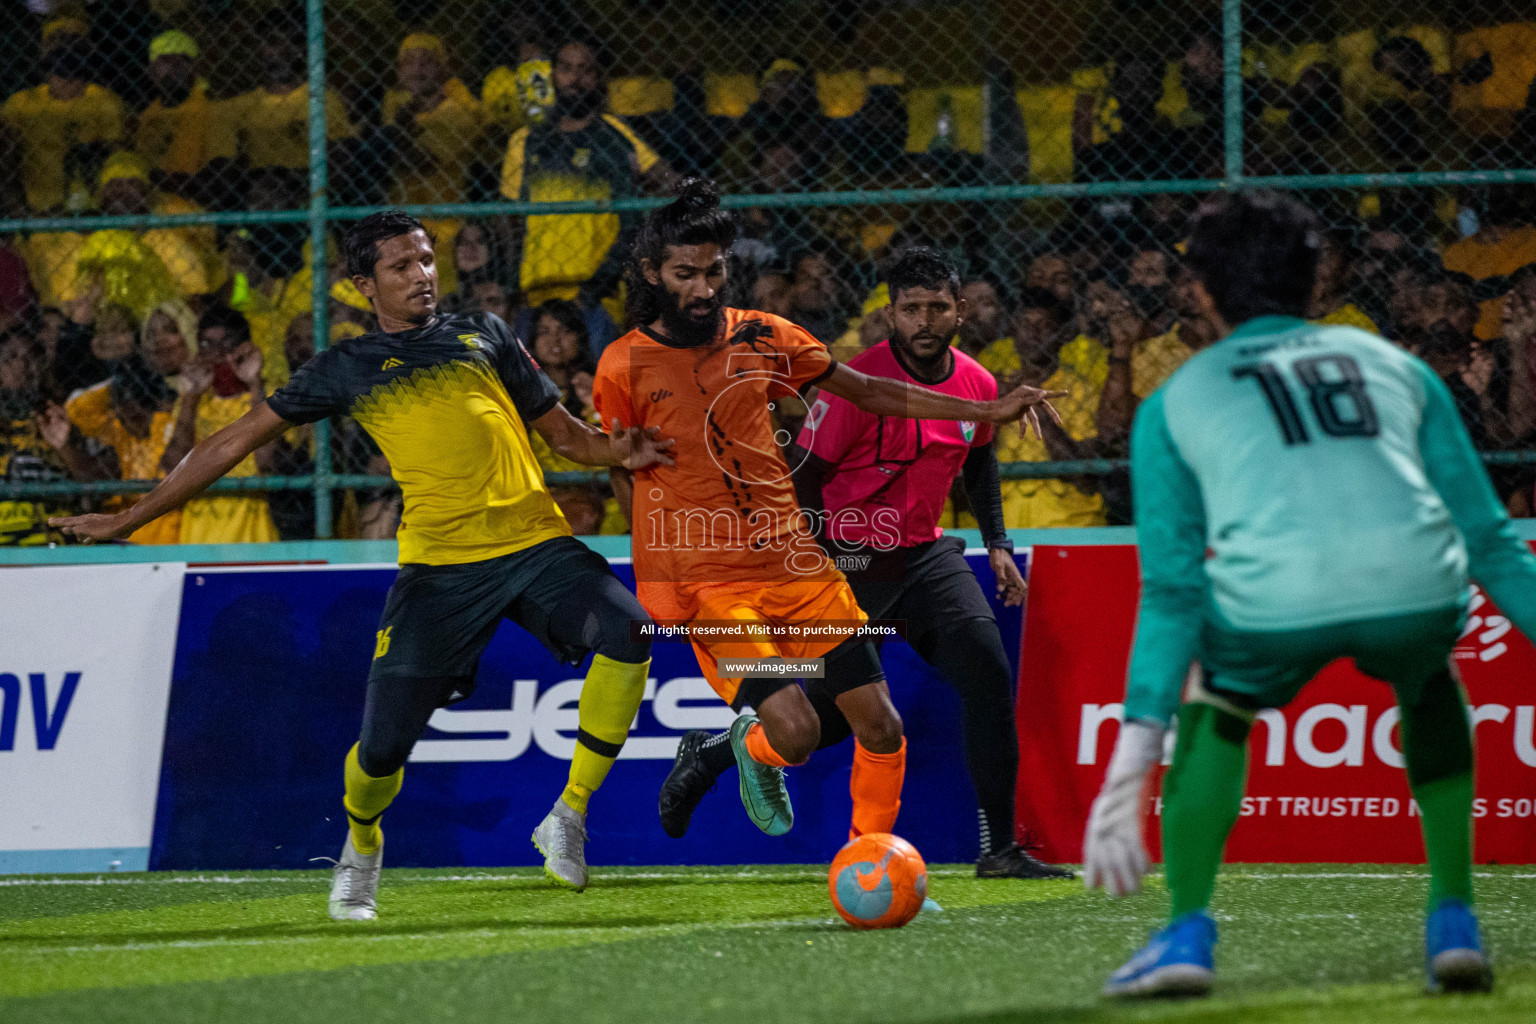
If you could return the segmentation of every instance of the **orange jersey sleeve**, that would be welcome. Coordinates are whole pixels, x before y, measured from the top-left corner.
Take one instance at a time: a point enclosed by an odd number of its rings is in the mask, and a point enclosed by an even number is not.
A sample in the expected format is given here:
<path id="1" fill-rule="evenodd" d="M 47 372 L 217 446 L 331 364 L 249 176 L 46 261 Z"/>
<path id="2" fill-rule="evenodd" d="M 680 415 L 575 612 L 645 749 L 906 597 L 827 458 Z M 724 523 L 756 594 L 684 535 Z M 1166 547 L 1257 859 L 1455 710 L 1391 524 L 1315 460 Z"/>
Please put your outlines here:
<path id="1" fill-rule="evenodd" d="M 604 430 L 610 429 L 613 421 L 617 419 L 622 427 L 628 428 L 637 425 L 637 419 L 630 395 L 630 354 L 628 345 L 615 342 L 606 348 L 600 359 L 593 383 L 593 404 L 602 419 Z"/>
<path id="2" fill-rule="evenodd" d="M 773 327 L 773 344 L 785 357 L 785 375 L 796 391 L 802 393 L 830 374 L 835 367 L 836 361 L 825 346 L 807 331 L 785 319 L 767 314 L 759 314 Z"/>

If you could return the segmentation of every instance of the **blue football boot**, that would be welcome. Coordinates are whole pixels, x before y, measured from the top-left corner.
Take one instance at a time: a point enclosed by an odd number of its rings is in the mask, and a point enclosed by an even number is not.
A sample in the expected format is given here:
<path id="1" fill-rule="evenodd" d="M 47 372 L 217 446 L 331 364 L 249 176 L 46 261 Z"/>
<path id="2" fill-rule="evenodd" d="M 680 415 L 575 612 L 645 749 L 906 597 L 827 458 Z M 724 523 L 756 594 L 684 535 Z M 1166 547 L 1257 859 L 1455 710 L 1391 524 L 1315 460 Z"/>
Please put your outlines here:
<path id="1" fill-rule="evenodd" d="M 1202 996 L 1208 994 L 1214 981 L 1213 949 L 1217 939 L 1216 925 L 1210 916 L 1201 910 L 1184 915 L 1154 934 L 1149 942 L 1109 978 L 1103 990 L 1104 995 L 1114 997 L 1176 996 Z"/>
<path id="2" fill-rule="evenodd" d="M 1458 899 L 1444 899 L 1427 917 L 1425 934 L 1426 964 L 1430 991 L 1435 992 L 1485 992 L 1491 990 L 1493 983 L 1492 969 L 1482 949 L 1477 919 L 1468 904 Z"/>

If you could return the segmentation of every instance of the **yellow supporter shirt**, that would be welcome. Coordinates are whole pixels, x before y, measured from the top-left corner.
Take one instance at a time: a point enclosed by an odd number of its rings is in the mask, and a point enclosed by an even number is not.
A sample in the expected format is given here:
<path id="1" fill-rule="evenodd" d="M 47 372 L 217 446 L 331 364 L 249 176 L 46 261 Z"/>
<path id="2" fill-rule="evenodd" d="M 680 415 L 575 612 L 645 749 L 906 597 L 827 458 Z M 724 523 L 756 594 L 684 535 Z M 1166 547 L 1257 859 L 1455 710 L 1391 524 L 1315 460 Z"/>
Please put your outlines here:
<path id="1" fill-rule="evenodd" d="M 1080 334 L 1059 349 L 1058 364 L 1097 382 L 1095 386 L 1101 389 L 1108 370 L 1108 349 L 1096 339 L 1086 335 Z M 1011 338 L 1004 338 L 989 344 L 978 357 L 978 361 L 995 376 L 1003 380 L 1021 370 L 1021 363 Z"/>
<path id="2" fill-rule="evenodd" d="M 1132 362 L 1132 390 L 1137 399 L 1144 399 L 1155 391 L 1187 360 L 1193 355 L 1193 351 L 1180 337 L 1179 327 L 1176 323 L 1168 332 L 1142 341 L 1133 349 Z"/>
<path id="3" fill-rule="evenodd" d="M 217 249 L 215 229 L 211 226 L 205 227 L 153 228 L 141 234 L 140 238 L 160 259 L 170 273 L 178 293 L 183 299 L 211 293 L 224 284 L 225 274 Z M 153 209 L 156 215 L 174 215 L 203 212 L 200 206 L 175 195 L 158 194 Z"/>
<path id="4" fill-rule="evenodd" d="M 11 95 L 0 109 L 0 125 L 20 143 L 23 186 L 29 208 L 37 212 L 66 208 L 74 210 L 88 208 L 96 182 L 85 177 L 88 169 L 67 167 L 67 154 L 77 145 L 96 143 L 116 143 L 124 138 L 124 117 L 122 100 L 108 88 L 89 83 L 80 97 L 69 100 L 53 99 L 46 84 Z"/>
<path id="5" fill-rule="evenodd" d="M 517 131 L 509 141 L 502 172 L 501 192 L 507 199 L 540 202 L 599 200 L 639 195 L 638 177 L 656 165 L 660 157 L 620 119 L 606 113 L 578 132 L 560 132 L 548 123 Z M 579 288 L 598 271 L 621 232 L 618 214 L 531 215 L 527 217 L 519 282 L 531 305 L 553 298 L 575 299 Z"/>
<path id="6" fill-rule="evenodd" d="M 188 502 L 183 508 L 179 542 L 185 544 L 204 544 L 276 541 L 280 538 L 272 519 L 264 495 L 249 496 L 225 492 L 205 495 Z M 252 408 L 251 395 L 246 392 L 230 397 L 220 397 L 210 392 L 201 397 L 196 418 L 195 439 L 200 442 L 241 417 Z M 259 472 L 254 455 L 249 455 L 225 475 L 236 477 L 255 476 Z M 180 399 L 172 416 L 179 414 Z"/>
<path id="7" fill-rule="evenodd" d="M 58 306 L 79 297 L 83 287 L 78 279 L 77 260 L 87 236 L 78 232 L 40 232 L 33 234 L 23 242 L 22 252 L 26 260 L 30 279 L 43 307 Z"/>
<path id="8" fill-rule="evenodd" d="M 286 93 L 273 93 L 262 87 L 217 104 L 210 133 L 210 157 L 234 158 L 243 153 L 251 166 L 303 169 L 309 166 L 308 85 L 301 85 Z M 328 141 L 357 138 L 357 131 L 338 92 L 327 88 L 325 103 Z"/>
<path id="9" fill-rule="evenodd" d="M 67 481 L 69 475 L 57 453 L 41 436 L 35 416 L 28 413 L 19 418 L 0 415 L 0 480 Z M 58 531 L 50 531 L 45 522 L 51 516 L 76 514 L 67 498 L 57 497 L 33 501 L 0 499 L 0 546 L 43 546 L 58 539 Z"/>
<path id="10" fill-rule="evenodd" d="M 1005 523 L 1008 528 L 1082 527 L 1106 525 L 1104 500 L 1098 492 L 1086 493 L 1064 479 L 1004 480 L 1001 485 Z M 1069 393 L 1052 402 L 1061 416 L 1066 433 L 1076 442 L 1097 437 L 1097 409 L 1108 367 L 1108 350 L 1095 339 L 1081 335 L 1061 347 L 1057 370 L 1040 386 Z M 1026 436 L 1017 424 L 1005 424 L 998 427 L 996 443 L 998 462 L 1042 462 L 1052 460 L 1045 444 L 1031 433 Z M 984 349 L 978 360 L 989 370 L 1003 379 L 1020 370 L 1021 364 L 1011 338 L 1003 338 Z"/>
<path id="11" fill-rule="evenodd" d="M 231 304 L 246 317 L 250 325 L 252 342 L 263 354 L 262 381 L 269 392 L 287 382 L 292 369 L 287 362 L 284 346 L 286 332 L 291 321 L 300 314 L 312 311 L 312 269 L 307 258 L 304 265 L 289 278 L 274 280 L 265 288 L 249 287 Z"/>
<path id="12" fill-rule="evenodd" d="M 1087 494 L 1064 479 L 1003 480 L 1002 489 L 1005 523 L 1010 528 L 1076 527 L 1106 525 L 1104 500 L 1098 492 Z M 1068 435 L 1077 442 L 1097 437 L 1097 412 L 1108 370 L 1109 350 L 1096 339 L 1081 334 L 1060 349 L 1058 370 L 1040 386 L 1069 393 L 1053 401 Z M 1155 391 L 1194 352 L 1179 337 L 1177 325 L 1167 333 L 1138 342 L 1132 353 L 1132 392 L 1142 400 Z M 998 428 L 997 452 L 999 461 L 1051 461 L 1044 443 L 1032 434 L 1025 436 L 1016 423 Z M 1003 378 L 1019 371 L 1021 364 L 1011 338 L 1003 338 L 987 347 L 978 359 L 986 369 Z"/>
<path id="13" fill-rule="evenodd" d="M 141 438 L 129 433 L 112 410 L 109 381 L 105 381 L 72 396 L 64 407 L 69 420 L 86 436 L 111 447 L 119 458 L 122 480 L 154 480 L 165 476 L 159 464 L 174 431 L 175 420 L 170 412 L 162 411 L 153 415 L 148 436 Z M 182 511 L 176 510 L 160 517 L 137 530 L 127 538 L 131 544 L 173 544 L 179 542 Z M 109 512 L 128 507 L 138 500 L 138 496 L 126 495 L 113 498 L 103 506 Z"/>
<path id="14" fill-rule="evenodd" d="M 139 115 L 133 143 L 134 149 L 152 168 L 167 174 L 192 175 L 204 169 L 216 154 L 213 149 L 214 141 L 213 116 L 216 104 L 210 97 L 208 83 L 199 79 L 186 100 L 173 107 L 166 107 L 158 97 Z"/>
<path id="15" fill-rule="evenodd" d="M 26 240 L 23 253 L 33 285 L 43 306 L 55 306 L 80 298 L 89 283 L 88 274 L 99 269 L 108 273 L 109 298 L 140 309 L 145 295 L 158 296 L 167 288 L 183 298 L 211 293 L 223 284 L 225 273 L 214 246 L 214 229 L 210 227 L 157 228 L 136 235 L 126 231 L 98 232 L 88 236 L 78 232 L 38 232 Z M 201 208 L 176 196 L 159 196 L 151 211 L 158 215 L 199 212 Z M 148 261 L 147 254 L 152 254 L 158 262 Z M 88 266 L 80 266 L 83 255 Z"/>
<path id="16" fill-rule="evenodd" d="M 1353 303 L 1346 303 L 1324 316 L 1311 322 L 1322 325 L 1354 327 L 1375 334 L 1379 334 L 1379 328 L 1373 320 Z"/>
<path id="17" fill-rule="evenodd" d="M 466 200 L 470 165 L 477 155 L 488 121 L 484 108 L 458 78 L 448 80 L 444 88 L 445 98 L 435 109 L 416 114 L 414 139 L 417 146 L 433 159 L 429 166 L 397 166 L 393 168 L 389 196 L 390 202 L 400 204 L 458 203 Z M 382 118 L 386 125 L 393 124 L 397 113 L 410 99 L 410 93 L 393 89 L 385 96 Z"/>
<path id="18" fill-rule="evenodd" d="M 1447 246 L 1442 257 L 1445 268 L 1452 272 L 1466 274 L 1477 280 L 1510 274 L 1528 264 L 1536 262 L 1536 227 L 1521 227 L 1508 230 L 1497 242 L 1482 241 L 1477 234 Z M 1502 334 L 1501 299 L 1496 298 L 1481 302 L 1481 314 L 1475 329 L 1476 336 L 1487 341 Z"/>
<path id="19" fill-rule="evenodd" d="M 1176 324 L 1169 332 L 1138 342 L 1132 353 L 1132 391 L 1139 398 L 1145 398 L 1158 388 L 1194 351 L 1182 341 Z M 1094 383 L 1100 391 L 1107 376 L 1109 350 L 1097 340 L 1086 335 L 1079 335 L 1061 348 L 1058 359 L 1060 366 L 1069 368 Z M 978 361 L 997 377 L 1004 379 L 1020 370 L 1021 364 L 1011 338 L 1004 338 L 992 343 L 978 356 Z"/>

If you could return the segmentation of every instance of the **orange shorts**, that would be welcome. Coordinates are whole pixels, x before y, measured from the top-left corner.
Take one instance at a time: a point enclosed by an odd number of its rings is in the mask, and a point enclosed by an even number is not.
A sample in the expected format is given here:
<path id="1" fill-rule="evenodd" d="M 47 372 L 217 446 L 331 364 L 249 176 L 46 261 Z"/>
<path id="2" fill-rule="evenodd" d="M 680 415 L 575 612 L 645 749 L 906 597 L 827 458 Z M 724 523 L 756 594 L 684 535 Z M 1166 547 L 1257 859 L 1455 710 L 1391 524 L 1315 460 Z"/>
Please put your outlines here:
<path id="1" fill-rule="evenodd" d="M 742 679 L 718 675 L 719 659 L 754 658 L 806 659 L 823 657 L 848 638 L 847 631 L 802 637 L 784 636 L 783 628 L 865 624 L 867 620 L 847 582 L 838 574 L 838 579 L 773 583 L 667 584 L 639 582 L 636 594 L 649 614 L 661 625 L 708 623 L 760 623 L 775 629 L 774 635 L 717 641 L 693 640 L 693 647 L 705 678 L 725 702 L 733 705 Z"/>

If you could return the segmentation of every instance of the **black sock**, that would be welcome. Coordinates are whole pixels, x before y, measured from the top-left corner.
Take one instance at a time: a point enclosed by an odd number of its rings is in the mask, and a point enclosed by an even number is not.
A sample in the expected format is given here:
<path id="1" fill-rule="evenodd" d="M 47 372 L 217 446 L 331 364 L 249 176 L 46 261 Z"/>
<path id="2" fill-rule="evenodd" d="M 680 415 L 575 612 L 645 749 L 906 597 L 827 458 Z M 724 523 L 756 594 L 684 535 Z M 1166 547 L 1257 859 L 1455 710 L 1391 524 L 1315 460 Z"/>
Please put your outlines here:
<path id="1" fill-rule="evenodd" d="M 1017 732 L 1013 709 L 1014 685 L 997 626 L 991 619 L 972 618 L 948 627 L 941 643 L 935 630 L 919 639 L 919 654 L 943 676 L 958 693 L 962 702 L 963 743 L 966 763 L 979 807 L 980 851 L 983 856 L 1008 848 L 1014 841 L 1014 807 L 1018 762 Z"/>
<path id="2" fill-rule="evenodd" d="M 1005 850 L 1011 844 L 1011 820 L 1006 828 L 996 828 L 989 819 L 986 810 L 978 807 L 979 848 L 983 857 Z"/>
<path id="3" fill-rule="evenodd" d="M 710 737 L 700 749 L 700 759 L 707 770 L 716 778 L 735 765 L 735 757 L 730 741 L 729 730 Z"/>

